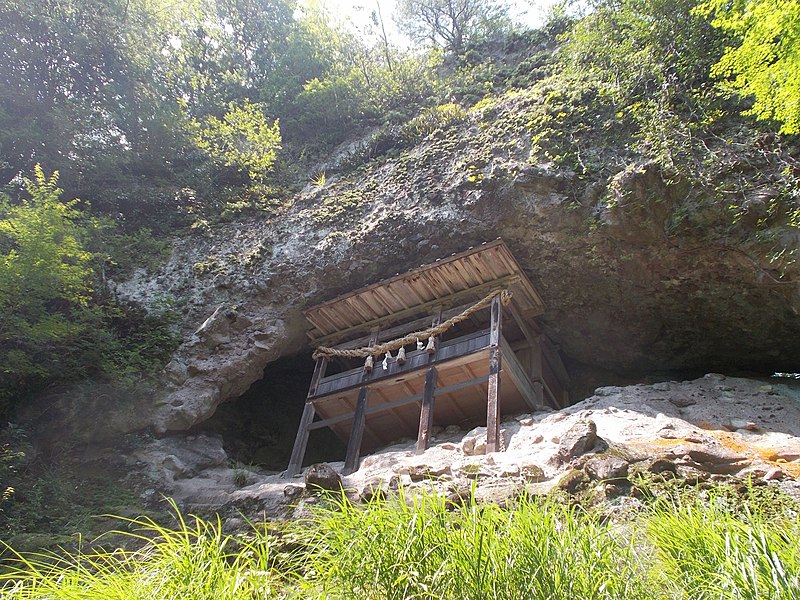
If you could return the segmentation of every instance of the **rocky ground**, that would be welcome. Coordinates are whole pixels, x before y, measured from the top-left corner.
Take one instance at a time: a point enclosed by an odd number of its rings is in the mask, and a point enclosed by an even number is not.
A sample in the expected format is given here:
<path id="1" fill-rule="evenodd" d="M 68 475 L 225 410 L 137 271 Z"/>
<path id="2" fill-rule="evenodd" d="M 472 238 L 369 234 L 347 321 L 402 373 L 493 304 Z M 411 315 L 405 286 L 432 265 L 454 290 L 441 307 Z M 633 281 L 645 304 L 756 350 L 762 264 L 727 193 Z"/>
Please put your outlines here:
<path id="1" fill-rule="evenodd" d="M 519 415 L 505 419 L 501 427 L 505 451 L 485 455 L 485 430 L 481 428 L 466 432 L 454 427 L 439 429 L 429 450 L 416 455 L 413 440 L 402 440 L 362 459 L 359 471 L 340 479 L 341 462 L 307 468 L 303 476 L 287 480 L 280 474 L 230 467 L 218 437 L 205 435 L 144 440 L 127 456 L 128 467 L 147 484 L 145 494 L 153 499 L 161 492 L 174 497 L 181 506 L 193 510 L 220 510 L 234 519 L 239 510 L 250 517 L 284 518 L 296 516 L 305 504 L 315 502 L 318 486 L 338 489 L 340 484 L 351 499 L 364 502 L 377 493 L 389 493 L 401 486 L 408 490 L 432 488 L 458 502 L 473 490 L 479 499 L 502 501 L 525 490 L 542 495 L 554 489 L 601 499 L 635 496 L 640 488 L 632 484 L 644 477 L 681 481 L 691 485 L 751 479 L 756 484 L 770 483 L 800 498 L 800 383 L 792 379 L 755 380 L 712 374 L 690 381 L 598 388 L 592 396 L 564 410 Z"/>

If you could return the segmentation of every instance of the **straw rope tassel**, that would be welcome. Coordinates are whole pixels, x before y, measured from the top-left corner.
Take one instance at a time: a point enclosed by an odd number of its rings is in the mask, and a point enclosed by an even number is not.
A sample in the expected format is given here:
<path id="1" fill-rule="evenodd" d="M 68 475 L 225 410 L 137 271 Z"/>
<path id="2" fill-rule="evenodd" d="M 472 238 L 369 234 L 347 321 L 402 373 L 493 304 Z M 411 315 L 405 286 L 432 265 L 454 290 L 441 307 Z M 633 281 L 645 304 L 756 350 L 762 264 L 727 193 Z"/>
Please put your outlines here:
<path id="1" fill-rule="evenodd" d="M 372 372 L 374 363 L 373 357 L 369 354 L 366 358 L 365 362 L 364 369 L 367 373 Z"/>
<path id="2" fill-rule="evenodd" d="M 434 354 L 436 350 L 435 345 L 435 338 L 436 337 L 432 336 L 428 338 L 428 341 L 427 345 L 425 349 L 428 354 Z"/>
<path id="3" fill-rule="evenodd" d="M 396 360 L 399 365 L 404 365 L 406 361 L 406 354 L 405 347 L 399 347 L 398 352 Z"/>

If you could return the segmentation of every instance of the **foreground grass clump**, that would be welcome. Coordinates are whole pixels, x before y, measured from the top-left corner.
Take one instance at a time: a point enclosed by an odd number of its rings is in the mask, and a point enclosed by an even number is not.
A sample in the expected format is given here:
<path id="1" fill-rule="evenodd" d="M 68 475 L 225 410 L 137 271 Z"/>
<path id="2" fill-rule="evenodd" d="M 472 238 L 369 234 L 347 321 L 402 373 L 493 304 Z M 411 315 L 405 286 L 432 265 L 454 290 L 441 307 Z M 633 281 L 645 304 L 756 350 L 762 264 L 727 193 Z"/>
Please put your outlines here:
<path id="1" fill-rule="evenodd" d="M 658 563 L 667 575 L 692 598 L 791 599 L 800 598 L 800 523 L 797 513 L 784 515 L 776 514 L 775 507 L 749 504 L 739 508 L 726 506 L 725 498 L 719 497 L 708 503 L 693 503 L 682 505 L 662 506 L 654 510 L 644 524 L 651 544 L 656 548 Z"/>
<path id="2" fill-rule="evenodd" d="M 451 513 L 442 497 L 405 497 L 401 494 L 395 503 L 377 505 L 365 510 L 344 503 L 318 513 L 315 531 L 318 542 L 315 563 L 324 569 L 323 591 L 332 597 L 388 599 L 425 598 L 482 599 L 507 598 L 633 598 L 644 594 L 646 589 L 645 573 L 631 546 L 615 533 L 613 527 L 590 517 L 584 518 L 578 509 L 524 498 L 511 511 L 492 504 L 478 505 L 471 503 Z"/>
<path id="3" fill-rule="evenodd" d="M 132 520 L 130 524 L 142 527 L 142 532 L 125 534 L 146 543 L 140 550 L 128 552 L 120 550 L 87 554 L 77 553 L 63 557 L 51 555 L 18 556 L 0 577 L 0 597 L 9 599 L 120 600 L 161 600 L 165 599 L 230 600 L 245 598 L 281 598 L 280 574 L 273 567 L 270 540 L 264 536 L 235 539 L 223 534 L 220 521 L 186 520 L 178 513 L 178 526 L 173 529 L 163 527 L 150 520 Z"/>
<path id="4" fill-rule="evenodd" d="M 277 535 L 257 526 L 246 536 L 223 535 L 220 520 L 184 519 L 179 515 L 176 528 L 167 529 L 147 520 L 129 522 L 145 529 L 130 536 L 145 543 L 141 550 L 74 555 L 58 559 L 52 556 L 19 557 L 0 579 L 0 596 L 16 600 L 71 599 L 243 599 L 266 598 L 415 599 L 657 599 L 661 598 L 776 599 L 800 597 L 800 525 L 796 511 L 751 503 L 742 506 L 723 497 L 655 504 L 620 523 L 598 513 L 555 501 L 523 497 L 511 508 L 468 502 L 456 509 L 437 496 L 410 496 L 401 492 L 396 498 L 375 501 L 364 507 L 352 505 L 344 498 L 329 499 L 316 506 L 310 520 L 290 523 Z"/>

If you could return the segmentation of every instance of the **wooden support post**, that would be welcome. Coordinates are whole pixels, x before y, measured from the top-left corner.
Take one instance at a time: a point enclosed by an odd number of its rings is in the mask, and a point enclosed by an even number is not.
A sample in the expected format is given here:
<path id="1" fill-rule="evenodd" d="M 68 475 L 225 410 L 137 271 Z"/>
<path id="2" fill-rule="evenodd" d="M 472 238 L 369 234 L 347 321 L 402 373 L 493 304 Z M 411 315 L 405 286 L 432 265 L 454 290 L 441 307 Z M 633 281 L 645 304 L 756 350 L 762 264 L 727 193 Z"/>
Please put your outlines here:
<path id="1" fill-rule="evenodd" d="M 366 414 L 368 399 L 368 388 L 365 384 L 360 389 L 355 409 L 352 426 L 347 448 L 344 468 L 342 474 L 349 475 L 358 469 L 360 461 L 360 452 L 366 420 Z M 371 333 L 369 346 L 375 345 L 379 333 L 378 329 L 374 329 Z M 365 382 L 369 375 L 365 368 L 361 382 Z"/>
<path id="2" fill-rule="evenodd" d="M 538 400 L 544 406 L 551 404 L 545 400 L 544 384 L 543 359 L 542 343 L 543 345 L 544 335 L 540 335 L 535 338 L 535 342 L 531 349 L 531 377 L 533 381 L 534 389 Z"/>
<path id="3" fill-rule="evenodd" d="M 361 445 L 365 426 L 368 395 L 368 388 L 364 386 L 360 388 L 355 410 L 352 427 L 347 449 L 344 468 L 342 473 L 347 476 L 358 470 Z"/>
<path id="4" fill-rule="evenodd" d="M 418 455 L 423 452 L 429 447 L 430 441 L 430 432 L 433 426 L 434 406 L 435 388 L 437 381 L 437 372 L 434 366 L 430 366 L 427 372 L 425 381 L 422 404 L 420 412 L 420 418 L 416 451 Z M 433 328 L 440 323 L 442 311 L 441 307 L 437 307 L 434 312 L 432 323 Z M 436 350 L 428 356 L 428 362 L 432 362 L 435 358 Z M 434 347 L 438 349 L 438 342 Z"/>
<path id="5" fill-rule="evenodd" d="M 500 448 L 499 440 L 500 434 L 500 374 L 501 366 L 500 335 L 502 324 L 502 307 L 499 295 L 492 299 L 491 310 L 489 365 L 489 373 L 487 403 L 487 435 L 486 452 L 497 452 Z"/>
<path id="6" fill-rule="evenodd" d="M 324 376 L 327 365 L 327 360 L 321 357 L 317 359 L 312 377 L 306 402 L 299 426 L 291 456 L 289 465 L 286 472 L 286 477 L 292 477 L 301 471 L 310 431 L 309 427 L 313 421 L 316 412 L 315 408 L 310 400 L 316 393 L 321 380 Z"/>
<path id="7" fill-rule="evenodd" d="M 434 393 L 437 380 L 437 372 L 435 367 L 430 367 L 426 374 L 420 418 L 418 437 L 416 450 L 417 454 L 424 452 L 430 446 L 430 432 L 433 426 Z"/>
<path id="8" fill-rule="evenodd" d="M 316 395 L 321 379 L 325 376 L 325 372 L 327 367 L 327 359 L 321 357 L 317 359 L 311 381 L 308 394 L 308 399 Z"/>
<path id="9" fill-rule="evenodd" d="M 315 414 L 315 408 L 312 402 L 307 401 L 305 405 L 296 437 L 289 464 L 285 473 L 285 477 L 292 477 L 298 474 L 302 468 L 302 464 L 306 450 L 309 434 L 309 427 L 313 421 Z"/>

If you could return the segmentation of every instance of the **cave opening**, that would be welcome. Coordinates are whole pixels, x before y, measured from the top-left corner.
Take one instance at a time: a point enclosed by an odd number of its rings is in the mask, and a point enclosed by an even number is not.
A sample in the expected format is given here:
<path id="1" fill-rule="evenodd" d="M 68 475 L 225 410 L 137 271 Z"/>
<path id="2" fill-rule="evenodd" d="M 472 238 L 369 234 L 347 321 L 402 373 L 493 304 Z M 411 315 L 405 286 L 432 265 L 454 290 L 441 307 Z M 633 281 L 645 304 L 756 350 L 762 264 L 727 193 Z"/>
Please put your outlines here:
<path id="1" fill-rule="evenodd" d="M 230 458 L 242 464 L 257 466 L 270 471 L 284 471 L 288 463 L 307 395 L 314 366 L 309 351 L 281 358 L 267 365 L 262 378 L 252 384 L 241 397 L 220 404 L 213 415 L 195 428 L 195 432 L 214 433 L 222 436 L 224 448 Z M 321 428 L 310 433 L 304 465 L 344 460 L 346 447 L 329 428 Z"/>

